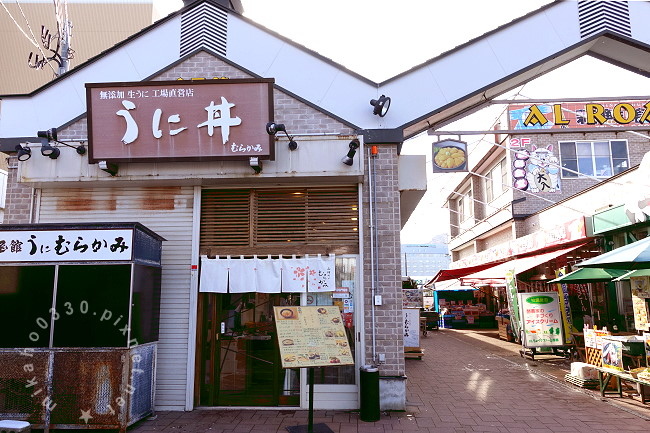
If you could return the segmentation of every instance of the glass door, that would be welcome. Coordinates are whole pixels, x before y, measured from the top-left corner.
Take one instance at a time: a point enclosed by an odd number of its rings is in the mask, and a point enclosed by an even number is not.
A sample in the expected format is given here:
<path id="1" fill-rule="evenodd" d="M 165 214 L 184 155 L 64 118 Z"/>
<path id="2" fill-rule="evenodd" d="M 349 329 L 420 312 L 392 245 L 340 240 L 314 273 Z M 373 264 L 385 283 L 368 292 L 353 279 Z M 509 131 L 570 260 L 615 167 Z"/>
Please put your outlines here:
<path id="1" fill-rule="evenodd" d="M 281 365 L 275 328 L 273 320 L 273 306 L 300 305 L 300 296 L 295 294 L 235 293 L 223 294 L 199 293 L 199 312 L 200 316 L 198 333 L 199 337 L 198 353 L 200 381 L 199 390 L 199 405 L 206 406 L 299 406 L 300 377 L 298 369 L 282 369 Z"/>

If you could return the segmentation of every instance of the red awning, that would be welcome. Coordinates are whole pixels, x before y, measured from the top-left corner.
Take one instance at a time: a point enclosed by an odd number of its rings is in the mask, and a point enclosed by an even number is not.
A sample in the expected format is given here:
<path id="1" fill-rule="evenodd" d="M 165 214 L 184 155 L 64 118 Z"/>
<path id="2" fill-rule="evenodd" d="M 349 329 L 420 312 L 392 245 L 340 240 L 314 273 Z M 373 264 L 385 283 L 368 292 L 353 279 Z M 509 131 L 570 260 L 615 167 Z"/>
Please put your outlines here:
<path id="1" fill-rule="evenodd" d="M 444 291 L 458 291 L 462 290 L 464 291 L 473 290 L 477 290 L 479 287 L 466 286 L 462 286 L 458 279 L 445 280 L 447 281 L 439 282 L 435 283 L 435 288 L 433 289 L 437 292 Z"/>
<path id="2" fill-rule="evenodd" d="M 581 244 L 570 247 L 532 256 L 515 259 L 493 266 L 481 271 L 460 277 L 461 285 L 504 285 L 506 272 L 514 270 L 515 275 L 526 271 L 585 245 Z"/>
<path id="3" fill-rule="evenodd" d="M 457 279 L 464 276 L 481 271 L 488 268 L 499 265 L 501 263 L 491 263 L 487 264 L 483 264 L 475 266 L 459 268 L 455 269 L 444 269 L 439 271 L 434 278 L 425 285 L 428 286 L 431 284 L 448 280 Z"/>

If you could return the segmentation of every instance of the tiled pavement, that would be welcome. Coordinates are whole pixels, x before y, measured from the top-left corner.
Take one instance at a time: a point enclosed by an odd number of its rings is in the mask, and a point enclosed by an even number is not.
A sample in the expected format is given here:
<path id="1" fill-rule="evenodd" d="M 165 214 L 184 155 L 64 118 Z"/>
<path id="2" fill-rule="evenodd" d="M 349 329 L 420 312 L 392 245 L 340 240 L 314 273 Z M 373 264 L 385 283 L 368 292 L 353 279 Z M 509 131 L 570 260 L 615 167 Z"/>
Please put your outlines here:
<path id="1" fill-rule="evenodd" d="M 568 362 L 548 355 L 547 360 L 525 360 L 518 355 L 518 345 L 501 341 L 482 332 L 447 330 L 429 332 L 428 336 L 421 339 L 425 354 L 422 360 L 407 359 L 408 390 L 406 411 L 383 413 L 379 422 L 361 422 L 357 412 L 339 411 L 315 411 L 314 423 L 324 423 L 335 433 L 468 432 L 548 433 L 564 432 L 650 432 L 650 405 L 645 406 L 628 398 L 608 397 L 603 400 L 597 392 L 582 389 L 564 382 L 563 378 L 569 367 Z M 129 428 L 129 433 L 241 433 L 286 432 L 286 426 L 307 425 L 307 411 L 281 410 L 197 410 L 190 412 L 160 412 L 155 419 L 144 420 Z"/>

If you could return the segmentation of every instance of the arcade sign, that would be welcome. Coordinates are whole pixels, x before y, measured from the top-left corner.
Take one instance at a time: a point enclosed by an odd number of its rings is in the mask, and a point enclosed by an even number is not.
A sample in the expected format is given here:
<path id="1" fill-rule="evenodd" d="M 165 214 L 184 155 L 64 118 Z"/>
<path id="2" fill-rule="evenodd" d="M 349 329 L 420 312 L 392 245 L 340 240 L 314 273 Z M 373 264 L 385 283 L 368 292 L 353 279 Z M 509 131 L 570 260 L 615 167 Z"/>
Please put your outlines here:
<path id="1" fill-rule="evenodd" d="M 509 122 L 509 129 L 515 130 L 556 129 L 568 128 L 609 127 L 650 126 L 650 102 L 636 101 L 610 101 L 612 102 L 568 103 L 562 102 L 550 104 L 512 104 L 508 106 Z"/>

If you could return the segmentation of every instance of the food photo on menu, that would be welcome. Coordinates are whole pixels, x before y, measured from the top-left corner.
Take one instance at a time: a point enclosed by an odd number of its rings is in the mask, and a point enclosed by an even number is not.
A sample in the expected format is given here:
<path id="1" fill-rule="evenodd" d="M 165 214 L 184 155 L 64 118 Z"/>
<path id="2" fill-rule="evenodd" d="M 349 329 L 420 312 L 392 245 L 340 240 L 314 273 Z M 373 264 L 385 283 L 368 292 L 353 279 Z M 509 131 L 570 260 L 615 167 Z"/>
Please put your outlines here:
<path id="1" fill-rule="evenodd" d="M 285 307 L 281 309 L 280 310 L 279 315 L 279 319 L 284 320 L 289 320 L 298 319 L 298 314 L 296 308 Z"/>

